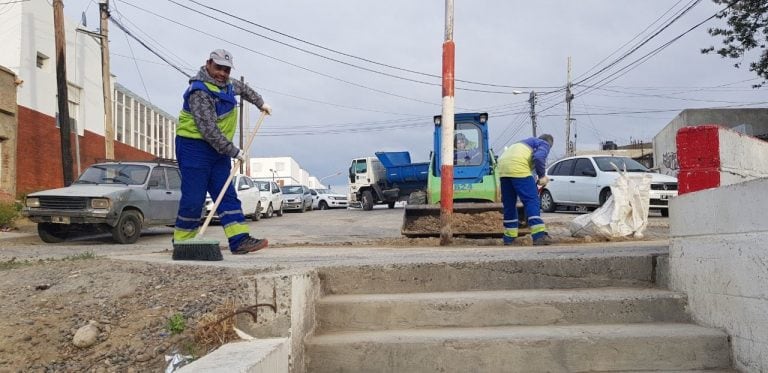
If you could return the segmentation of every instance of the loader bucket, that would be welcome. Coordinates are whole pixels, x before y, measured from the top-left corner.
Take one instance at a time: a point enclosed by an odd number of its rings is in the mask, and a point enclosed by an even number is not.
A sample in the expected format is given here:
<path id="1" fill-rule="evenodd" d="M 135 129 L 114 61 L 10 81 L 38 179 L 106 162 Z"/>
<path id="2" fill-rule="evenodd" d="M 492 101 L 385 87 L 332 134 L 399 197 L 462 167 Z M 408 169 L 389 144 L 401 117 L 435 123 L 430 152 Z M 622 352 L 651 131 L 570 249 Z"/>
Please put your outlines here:
<path id="1" fill-rule="evenodd" d="M 454 206 L 451 225 L 454 236 L 470 238 L 499 238 L 503 236 L 502 209 L 502 203 L 454 203 Z M 401 234 L 407 237 L 415 238 L 422 237 L 440 237 L 440 204 L 419 204 L 417 205 L 405 205 Z M 528 234 L 527 227 L 520 226 L 519 235 Z M 524 217 L 524 213 L 519 216 Z"/>

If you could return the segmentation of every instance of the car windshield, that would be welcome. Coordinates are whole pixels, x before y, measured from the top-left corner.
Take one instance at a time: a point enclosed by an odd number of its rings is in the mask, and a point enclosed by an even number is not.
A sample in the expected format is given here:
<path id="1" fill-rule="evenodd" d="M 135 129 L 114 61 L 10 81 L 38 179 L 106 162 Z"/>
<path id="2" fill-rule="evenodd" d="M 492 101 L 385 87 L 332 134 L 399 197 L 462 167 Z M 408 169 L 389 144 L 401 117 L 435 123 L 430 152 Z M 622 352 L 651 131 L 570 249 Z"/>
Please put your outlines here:
<path id="1" fill-rule="evenodd" d="M 256 181 L 257 186 L 260 191 L 270 191 L 269 184 L 268 182 L 258 181 Z"/>
<path id="2" fill-rule="evenodd" d="M 113 184 L 136 185 L 143 185 L 151 169 L 147 166 L 143 165 L 121 164 L 100 164 L 91 166 L 83 172 L 75 183 L 82 184 Z"/>
<path id="3" fill-rule="evenodd" d="M 601 171 L 608 172 L 616 172 L 616 170 L 611 163 L 615 164 L 619 169 L 623 171 L 626 166 L 626 172 L 649 172 L 648 168 L 647 168 L 642 164 L 628 157 L 595 157 L 594 159 L 598 167 Z"/>
<path id="4" fill-rule="evenodd" d="M 286 186 L 285 188 L 284 186 L 283 193 L 286 194 L 302 194 L 303 192 L 303 190 L 301 186 Z"/>

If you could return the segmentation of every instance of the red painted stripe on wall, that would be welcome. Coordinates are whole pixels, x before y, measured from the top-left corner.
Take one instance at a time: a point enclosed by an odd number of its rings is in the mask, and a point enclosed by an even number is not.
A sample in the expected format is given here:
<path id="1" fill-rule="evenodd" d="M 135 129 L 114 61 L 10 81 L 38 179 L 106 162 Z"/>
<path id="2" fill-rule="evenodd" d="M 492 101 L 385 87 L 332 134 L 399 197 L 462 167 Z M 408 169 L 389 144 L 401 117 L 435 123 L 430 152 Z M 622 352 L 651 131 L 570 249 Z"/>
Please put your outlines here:
<path id="1" fill-rule="evenodd" d="M 720 165 L 721 167 L 719 132 L 722 128 L 715 125 L 701 125 L 703 126 L 684 127 L 679 130 L 676 137 L 678 163 L 680 168 L 678 175 L 678 193 L 683 194 L 720 186 Z"/>

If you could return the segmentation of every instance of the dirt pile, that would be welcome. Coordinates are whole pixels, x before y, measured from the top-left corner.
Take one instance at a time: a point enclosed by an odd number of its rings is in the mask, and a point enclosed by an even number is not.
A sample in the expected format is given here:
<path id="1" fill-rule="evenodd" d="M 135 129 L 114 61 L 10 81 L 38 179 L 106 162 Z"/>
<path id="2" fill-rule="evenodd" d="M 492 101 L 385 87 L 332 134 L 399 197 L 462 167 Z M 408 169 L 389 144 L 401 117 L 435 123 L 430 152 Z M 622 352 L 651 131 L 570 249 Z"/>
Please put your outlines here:
<path id="1" fill-rule="evenodd" d="M 0 335 L 0 371 L 17 372 L 91 371 L 96 372 L 136 372 L 163 371 L 166 365 L 165 356 L 175 354 L 201 356 L 235 336 L 231 331 L 231 325 L 201 329 L 233 310 L 234 304 L 231 296 L 239 287 L 237 279 L 243 272 L 213 267 L 168 266 L 91 258 L 77 260 L 30 263 L 3 262 L 0 272 Z M 92 346 L 78 348 L 72 342 L 77 330 L 90 323 L 96 327 L 98 333 Z"/>

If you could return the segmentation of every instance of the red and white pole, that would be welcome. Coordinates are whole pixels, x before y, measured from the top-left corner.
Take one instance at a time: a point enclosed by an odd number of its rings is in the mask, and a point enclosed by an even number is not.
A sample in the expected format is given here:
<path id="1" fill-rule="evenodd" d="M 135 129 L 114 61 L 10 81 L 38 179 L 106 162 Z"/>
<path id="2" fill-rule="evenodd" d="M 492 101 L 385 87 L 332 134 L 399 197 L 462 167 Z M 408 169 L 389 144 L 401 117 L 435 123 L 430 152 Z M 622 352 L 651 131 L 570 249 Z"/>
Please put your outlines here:
<path id="1" fill-rule="evenodd" d="M 454 85 L 455 45 L 453 41 L 454 0 L 446 0 L 445 11 L 445 37 L 443 45 L 442 66 L 442 112 L 441 163 L 440 167 L 441 173 L 441 188 L 440 245 L 449 245 L 452 241 L 452 229 L 451 225 L 453 210 L 453 186 L 454 172 L 453 168 L 454 152 L 454 108 L 455 104 L 454 95 Z"/>

